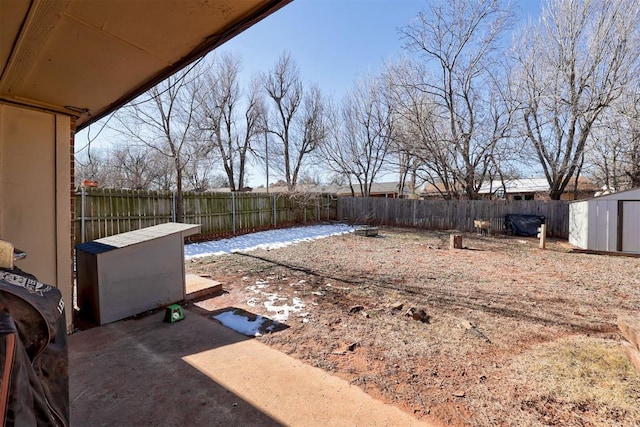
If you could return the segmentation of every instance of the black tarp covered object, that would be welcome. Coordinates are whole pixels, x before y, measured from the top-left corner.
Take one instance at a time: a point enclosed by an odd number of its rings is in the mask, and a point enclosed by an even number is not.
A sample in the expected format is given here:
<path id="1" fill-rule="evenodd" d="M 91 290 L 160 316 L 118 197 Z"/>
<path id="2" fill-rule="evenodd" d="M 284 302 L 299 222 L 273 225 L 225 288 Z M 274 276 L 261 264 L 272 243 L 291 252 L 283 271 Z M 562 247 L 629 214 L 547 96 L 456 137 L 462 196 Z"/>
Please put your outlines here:
<path id="1" fill-rule="evenodd" d="M 38 282 L 35 277 L 15 268 L 10 270 L 0 268 L 0 426 L 69 426 L 69 416 L 68 356 L 64 304 L 59 290 L 51 286 Z"/>
<path id="2" fill-rule="evenodd" d="M 518 236 L 524 236 L 526 237 L 537 236 L 538 228 L 545 223 L 546 217 L 539 215 L 509 214 L 505 215 L 505 233 Z"/>

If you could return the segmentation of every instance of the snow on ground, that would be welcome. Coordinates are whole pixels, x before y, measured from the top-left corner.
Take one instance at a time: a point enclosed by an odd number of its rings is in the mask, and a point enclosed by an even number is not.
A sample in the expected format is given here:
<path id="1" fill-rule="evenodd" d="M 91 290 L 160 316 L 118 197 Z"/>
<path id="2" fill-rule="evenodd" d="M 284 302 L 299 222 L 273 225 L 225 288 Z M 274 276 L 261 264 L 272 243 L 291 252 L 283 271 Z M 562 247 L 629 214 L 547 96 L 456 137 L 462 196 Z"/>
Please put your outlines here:
<path id="1" fill-rule="evenodd" d="M 231 238 L 185 245 L 185 259 L 219 255 L 259 249 L 274 249 L 307 241 L 353 232 L 355 228 L 344 224 L 327 224 L 319 225 L 272 230 L 243 235 Z M 265 332 L 273 332 L 274 324 L 264 327 L 265 322 L 275 321 L 275 325 L 286 322 L 292 314 L 296 314 L 304 322 L 308 321 L 308 312 L 302 312 L 306 305 L 300 297 L 294 297 L 290 300 L 280 295 L 276 291 L 277 285 L 270 283 L 275 277 L 268 277 L 267 280 L 259 280 L 245 288 L 255 294 L 246 303 L 251 307 L 262 305 L 269 314 L 269 318 L 258 315 L 252 320 L 243 314 L 230 311 L 223 312 L 213 317 L 226 326 L 242 334 L 249 336 L 258 336 Z M 288 286 L 304 286 L 304 281 L 299 281 Z"/>
<path id="2" fill-rule="evenodd" d="M 280 326 L 284 325 L 291 315 L 296 314 L 304 323 L 308 322 L 308 312 L 302 312 L 305 306 L 303 300 L 298 297 L 289 298 L 278 294 L 276 289 L 281 285 L 269 283 L 269 280 L 276 280 L 271 276 L 266 280 L 258 280 L 253 285 L 249 285 L 245 288 L 252 292 L 253 296 L 247 300 L 247 305 L 251 307 L 262 305 L 268 313 L 269 317 L 246 312 L 240 309 L 234 309 L 212 316 L 225 326 L 247 336 L 260 336 L 264 333 L 271 333 Z M 292 284 L 289 286 L 301 286 L 299 281 L 297 285 Z"/>
<path id="3" fill-rule="evenodd" d="M 243 235 L 226 239 L 185 245 L 185 259 L 226 254 L 237 252 L 249 251 L 259 249 L 275 249 L 302 242 L 353 232 L 355 228 L 345 224 L 325 224 L 318 225 L 271 230 Z"/>
<path id="4" fill-rule="evenodd" d="M 247 305 L 254 307 L 262 303 L 267 311 L 273 313 L 270 318 L 279 322 L 284 322 L 288 320 L 289 316 L 293 313 L 300 313 L 305 305 L 301 298 L 294 297 L 289 304 L 288 298 L 280 296 L 278 293 L 265 292 L 269 286 L 269 281 L 258 281 L 256 284 L 246 287 L 257 295 L 251 298 L 247 301 Z M 299 317 L 305 317 L 308 313 L 301 313 Z"/>
<path id="5" fill-rule="evenodd" d="M 263 324 L 270 319 L 257 315 L 255 320 L 251 320 L 247 317 L 231 311 L 226 311 L 214 316 L 212 316 L 225 326 L 236 331 L 237 332 L 247 336 L 262 336 L 261 329 Z M 275 323 L 266 328 L 266 332 L 271 332 L 275 327 Z"/>

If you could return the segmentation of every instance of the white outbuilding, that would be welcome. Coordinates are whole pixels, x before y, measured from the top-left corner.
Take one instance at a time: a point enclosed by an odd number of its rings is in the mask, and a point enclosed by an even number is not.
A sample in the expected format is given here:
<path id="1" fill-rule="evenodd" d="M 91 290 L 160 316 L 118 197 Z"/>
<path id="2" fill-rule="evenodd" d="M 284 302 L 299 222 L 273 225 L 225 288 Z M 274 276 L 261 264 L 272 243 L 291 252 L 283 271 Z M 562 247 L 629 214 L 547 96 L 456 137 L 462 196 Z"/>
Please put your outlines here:
<path id="1" fill-rule="evenodd" d="M 596 251 L 633 253 L 640 254 L 640 188 L 601 196 L 586 200 L 573 202 L 570 204 L 569 215 L 569 243 L 579 248 Z"/>

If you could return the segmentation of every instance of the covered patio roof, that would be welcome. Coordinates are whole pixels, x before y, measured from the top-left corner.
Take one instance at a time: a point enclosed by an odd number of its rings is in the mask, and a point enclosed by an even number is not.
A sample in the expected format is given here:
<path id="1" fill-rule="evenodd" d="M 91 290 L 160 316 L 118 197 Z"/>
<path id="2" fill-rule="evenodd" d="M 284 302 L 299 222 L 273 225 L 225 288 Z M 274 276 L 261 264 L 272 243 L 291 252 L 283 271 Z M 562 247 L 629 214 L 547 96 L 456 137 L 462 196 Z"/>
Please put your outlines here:
<path id="1" fill-rule="evenodd" d="M 76 117 L 76 127 L 80 129 L 108 114 L 169 76 L 290 2 L 292 0 L 192 0 L 127 1 L 123 0 L 1 0 L 0 8 L 0 101 L 7 103 L 64 113 Z"/>

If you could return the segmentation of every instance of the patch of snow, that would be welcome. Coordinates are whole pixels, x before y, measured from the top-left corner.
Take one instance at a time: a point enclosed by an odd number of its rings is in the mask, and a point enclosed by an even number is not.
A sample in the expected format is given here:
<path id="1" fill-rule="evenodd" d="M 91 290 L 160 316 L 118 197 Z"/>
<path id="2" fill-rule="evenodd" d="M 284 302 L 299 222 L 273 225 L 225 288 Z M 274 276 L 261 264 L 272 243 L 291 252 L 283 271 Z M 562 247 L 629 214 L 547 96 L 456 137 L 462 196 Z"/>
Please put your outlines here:
<path id="1" fill-rule="evenodd" d="M 258 315 L 254 321 L 249 320 L 246 316 L 239 315 L 229 311 L 227 311 L 214 316 L 213 317 L 219 321 L 225 326 L 247 336 L 261 336 L 260 329 L 267 318 Z M 265 329 L 270 332 L 274 329 L 275 325 L 271 325 Z"/>
<path id="2" fill-rule="evenodd" d="M 252 291 L 255 293 L 262 293 L 262 289 L 264 289 L 268 287 L 270 285 L 263 283 L 265 282 L 260 283 L 259 281 L 252 285 L 248 286 L 247 289 Z"/>
<path id="3" fill-rule="evenodd" d="M 324 224 L 310 226 L 264 231 L 238 236 L 232 238 L 213 241 L 189 244 L 185 245 L 185 259 L 189 259 L 208 256 L 214 256 L 239 252 L 244 252 L 259 249 L 276 249 L 290 245 L 322 238 L 354 232 L 355 228 L 345 224 Z"/>
<path id="4" fill-rule="evenodd" d="M 247 300 L 247 306 L 255 307 L 262 302 L 265 307 L 267 311 L 276 313 L 271 318 L 276 321 L 281 322 L 285 322 L 289 317 L 291 313 L 298 313 L 306 306 L 300 298 L 294 297 L 290 305 L 288 302 L 288 298 L 281 296 L 277 293 L 264 292 L 264 289 L 268 287 L 269 285 L 262 281 L 256 281 L 256 284 L 248 286 L 246 289 L 251 291 L 258 295 Z M 264 297 L 264 302 L 261 301 Z"/>
<path id="5" fill-rule="evenodd" d="M 280 297 L 276 294 L 267 294 L 267 301 L 263 302 L 267 311 L 276 313 L 272 317 L 274 321 L 284 322 L 288 319 L 291 313 L 299 313 L 306 306 L 300 298 L 294 297 L 290 305 L 286 303 L 287 299 Z M 275 303 L 279 301 L 285 301 L 285 303 L 281 305 Z"/>

